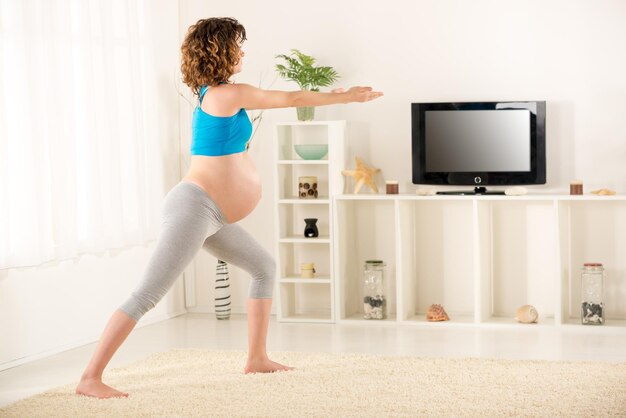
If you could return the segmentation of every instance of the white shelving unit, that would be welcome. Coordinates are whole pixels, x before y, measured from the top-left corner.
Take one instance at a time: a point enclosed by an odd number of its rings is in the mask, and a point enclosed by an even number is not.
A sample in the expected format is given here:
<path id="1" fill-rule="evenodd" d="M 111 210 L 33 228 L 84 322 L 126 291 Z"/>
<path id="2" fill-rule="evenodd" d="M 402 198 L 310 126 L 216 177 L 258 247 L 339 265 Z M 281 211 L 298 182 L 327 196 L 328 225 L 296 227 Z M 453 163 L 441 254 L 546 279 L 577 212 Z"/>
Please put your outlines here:
<path id="1" fill-rule="evenodd" d="M 334 227 L 334 278 L 337 290 L 335 301 L 338 322 L 417 324 L 427 326 L 564 327 L 589 331 L 626 332 L 626 200 L 626 196 L 561 195 L 479 196 L 355 195 L 333 195 Z M 580 325 L 580 266 L 590 261 L 603 263 L 606 270 L 604 292 L 605 326 Z M 368 259 L 383 259 L 386 264 L 386 290 L 388 318 L 382 321 L 363 319 L 362 278 L 363 262 Z M 539 313 L 539 324 L 520 324 L 514 319 L 516 309 L 525 303 L 535 306 Z M 428 322 L 425 318 L 426 307 L 435 303 L 442 304 L 450 316 L 450 322 Z"/>
<path id="2" fill-rule="evenodd" d="M 277 123 L 274 127 L 275 204 L 276 245 L 278 282 L 277 303 L 277 320 L 281 322 L 335 322 L 334 299 L 333 254 L 334 254 L 332 196 L 343 193 L 343 182 L 341 171 L 345 165 L 345 121 L 312 121 L 303 122 Z M 328 144 L 328 155 L 320 160 L 303 160 L 294 151 L 295 144 Z M 317 176 L 319 195 L 317 199 L 299 199 L 298 194 L 298 180 L 299 176 Z M 304 237 L 305 218 L 316 218 L 320 237 L 312 238 Z M 314 262 L 316 271 L 315 278 L 300 278 L 300 264 Z"/>

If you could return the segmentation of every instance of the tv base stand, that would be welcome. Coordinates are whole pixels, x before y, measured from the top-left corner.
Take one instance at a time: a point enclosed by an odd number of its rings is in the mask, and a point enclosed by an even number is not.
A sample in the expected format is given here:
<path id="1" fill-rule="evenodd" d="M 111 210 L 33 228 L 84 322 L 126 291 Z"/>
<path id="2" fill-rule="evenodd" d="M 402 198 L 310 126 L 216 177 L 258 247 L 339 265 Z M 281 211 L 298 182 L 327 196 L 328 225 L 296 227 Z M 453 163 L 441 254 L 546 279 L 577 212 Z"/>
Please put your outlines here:
<path id="1" fill-rule="evenodd" d="M 453 191 L 440 191 L 436 194 L 447 195 L 505 195 L 504 191 L 487 191 L 486 187 L 478 186 L 473 189 L 475 190 Z"/>

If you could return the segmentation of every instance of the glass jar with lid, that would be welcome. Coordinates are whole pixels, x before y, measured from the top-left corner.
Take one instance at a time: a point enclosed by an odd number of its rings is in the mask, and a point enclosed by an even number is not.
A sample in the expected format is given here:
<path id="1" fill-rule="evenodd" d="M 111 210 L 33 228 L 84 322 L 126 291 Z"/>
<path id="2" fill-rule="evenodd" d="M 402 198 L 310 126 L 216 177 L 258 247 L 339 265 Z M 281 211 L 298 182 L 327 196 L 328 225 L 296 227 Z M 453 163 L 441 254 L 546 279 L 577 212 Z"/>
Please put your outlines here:
<path id="1" fill-rule="evenodd" d="M 582 269 L 581 276 L 581 323 L 587 325 L 602 325 L 604 322 L 603 285 L 604 277 L 604 269 L 602 263 L 585 263 Z"/>
<path id="2" fill-rule="evenodd" d="M 363 280 L 364 319 L 386 319 L 387 315 L 386 310 L 386 299 L 384 294 L 385 284 L 385 275 L 384 271 L 385 265 L 382 260 L 367 260 L 364 265 Z"/>

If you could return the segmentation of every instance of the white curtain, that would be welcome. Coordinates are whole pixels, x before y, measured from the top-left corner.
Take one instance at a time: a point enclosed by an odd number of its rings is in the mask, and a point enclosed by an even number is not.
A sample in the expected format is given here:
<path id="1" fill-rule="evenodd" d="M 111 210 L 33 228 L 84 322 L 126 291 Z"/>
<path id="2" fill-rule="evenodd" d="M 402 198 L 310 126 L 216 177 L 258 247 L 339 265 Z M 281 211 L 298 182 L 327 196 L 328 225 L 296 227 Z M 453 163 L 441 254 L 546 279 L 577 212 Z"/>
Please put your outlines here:
<path id="1" fill-rule="evenodd" d="M 140 0 L 0 0 L 0 269 L 32 266 L 73 258 L 85 253 L 101 253 L 113 249 L 145 244 L 156 238 L 163 190 L 162 146 L 155 131 L 159 124 L 154 103 L 158 88 L 152 71 L 153 47 L 147 9 L 151 5 Z"/>

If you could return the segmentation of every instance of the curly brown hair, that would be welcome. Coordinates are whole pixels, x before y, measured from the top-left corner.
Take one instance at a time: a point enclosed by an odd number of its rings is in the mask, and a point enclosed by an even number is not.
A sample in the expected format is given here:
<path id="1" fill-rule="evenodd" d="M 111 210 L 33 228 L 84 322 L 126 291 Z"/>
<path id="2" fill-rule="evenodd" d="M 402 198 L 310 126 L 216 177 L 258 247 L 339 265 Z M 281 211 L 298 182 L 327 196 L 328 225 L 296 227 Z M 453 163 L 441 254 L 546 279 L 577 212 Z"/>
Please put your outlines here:
<path id="1" fill-rule="evenodd" d="M 215 86 L 221 82 L 227 82 L 233 74 L 234 68 L 240 60 L 240 45 L 247 39 L 245 28 L 235 18 L 209 18 L 200 20 L 195 24 L 190 26 L 181 47 L 181 70 L 183 77 L 182 81 L 192 90 L 195 95 L 199 95 L 201 85 Z"/>

